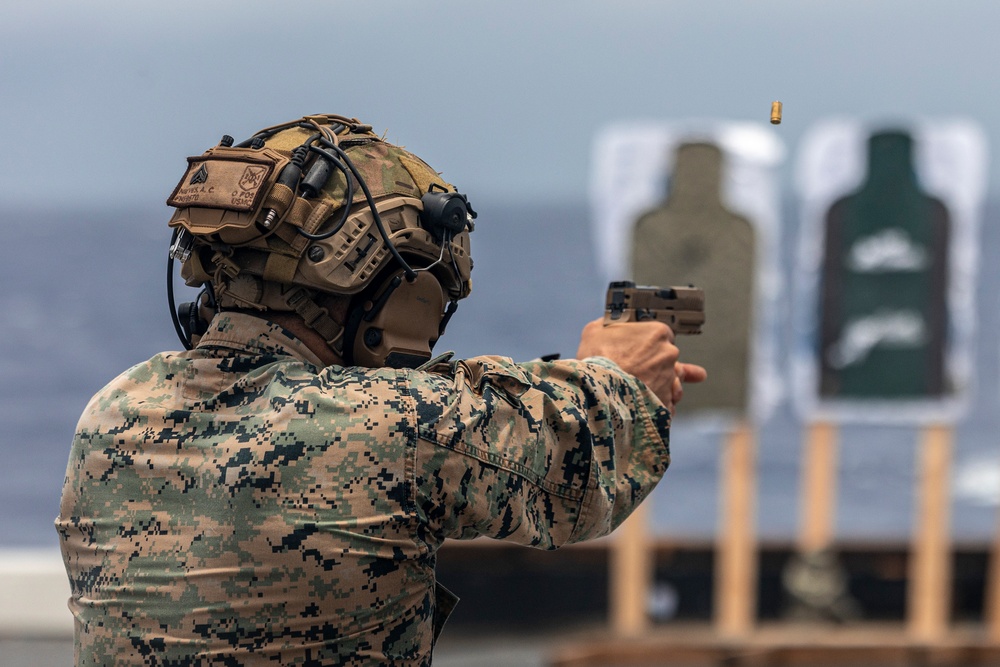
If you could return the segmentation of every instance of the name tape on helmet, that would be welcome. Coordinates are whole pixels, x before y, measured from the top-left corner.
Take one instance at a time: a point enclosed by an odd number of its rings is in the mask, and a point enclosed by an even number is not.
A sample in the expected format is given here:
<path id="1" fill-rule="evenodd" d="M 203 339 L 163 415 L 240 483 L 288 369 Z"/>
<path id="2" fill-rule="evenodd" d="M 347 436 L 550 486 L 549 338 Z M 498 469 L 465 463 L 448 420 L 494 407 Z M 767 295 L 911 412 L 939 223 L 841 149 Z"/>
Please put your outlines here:
<path id="1" fill-rule="evenodd" d="M 279 163 L 287 162 L 286 158 L 271 151 L 216 148 L 201 156 L 188 158 L 188 169 L 167 201 L 168 205 L 178 208 L 194 207 L 229 210 L 242 213 L 250 213 L 258 209 L 269 190 Z"/>

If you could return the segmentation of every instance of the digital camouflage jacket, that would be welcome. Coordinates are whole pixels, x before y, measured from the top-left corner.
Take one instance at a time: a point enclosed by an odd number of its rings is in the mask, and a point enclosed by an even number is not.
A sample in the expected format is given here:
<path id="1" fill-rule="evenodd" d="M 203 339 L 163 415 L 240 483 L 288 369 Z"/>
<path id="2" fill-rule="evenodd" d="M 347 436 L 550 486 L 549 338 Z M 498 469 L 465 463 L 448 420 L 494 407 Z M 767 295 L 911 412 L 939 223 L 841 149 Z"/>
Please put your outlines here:
<path id="1" fill-rule="evenodd" d="M 439 363 L 426 370 L 325 367 L 303 343 L 278 326 L 252 316 L 224 312 L 192 352 L 161 354 L 126 371 L 91 399 L 80 420 L 68 464 L 57 529 L 73 593 L 69 603 L 76 620 L 76 665 L 428 665 L 448 595 L 435 585 L 435 553 L 445 539 L 487 536 L 547 549 L 608 534 L 651 491 L 668 465 L 669 412 L 642 384 L 605 359 L 514 364 L 506 358 L 484 357 Z"/>

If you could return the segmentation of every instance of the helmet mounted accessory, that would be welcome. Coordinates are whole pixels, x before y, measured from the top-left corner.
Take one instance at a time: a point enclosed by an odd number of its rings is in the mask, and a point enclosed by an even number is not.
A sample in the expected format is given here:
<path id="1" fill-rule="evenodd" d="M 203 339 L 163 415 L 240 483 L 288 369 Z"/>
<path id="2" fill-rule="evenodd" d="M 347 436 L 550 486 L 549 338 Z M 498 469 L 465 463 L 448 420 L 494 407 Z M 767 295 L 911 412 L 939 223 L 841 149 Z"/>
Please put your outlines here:
<path id="1" fill-rule="evenodd" d="M 470 294 L 472 262 L 469 241 L 477 215 L 466 198 L 418 157 L 381 139 L 356 119 L 333 115 L 315 115 L 263 129 L 238 145 L 229 135 L 202 155 L 189 158 L 186 172 L 166 203 L 176 209 L 169 223 L 173 231 L 168 259 L 168 300 L 175 329 L 187 350 L 196 345 L 214 311 L 237 309 L 296 312 L 345 362 L 373 367 L 413 367 L 429 359 L 433 346 L 462 298 Z M 194 302 L 174 307 L 173 261 L 181 262 L 185 284 L 203 289 Z M 346 321 L 337 322 L 323 305 L 332 296 L 349 300 Z"/>
<path id="2" fill-rule="evenodd" d="M 445 308 L 445 295 L 438 280 L 428 271 L 418 271 L 413 280 L 408 280 L 403 269 L 390 268 L 388 275 L 374 283 L 368 294 L 359 295 L 350 309 L 344 338 L 353 342 L 350 348 L 345 350 L 345 362 L 361 366 L 403 368 L 419 366 L 430 358 L 433 347 L 441 333 L 440 325 Z"/>
<path id="3" fill-rule="evenodd" d="M 461 233 L 465 228 L 474 229 L 474 220 L 477 216 L 465 195 L 455 192 L 450 192 L 436 183 L 432 183 L 428 192 L 421 196 L 421 202 L 423 209 L 420 216 L 420 222 L 422 226 L 433 234 L 437 239 L 450 238 L 456 234 Z"/>

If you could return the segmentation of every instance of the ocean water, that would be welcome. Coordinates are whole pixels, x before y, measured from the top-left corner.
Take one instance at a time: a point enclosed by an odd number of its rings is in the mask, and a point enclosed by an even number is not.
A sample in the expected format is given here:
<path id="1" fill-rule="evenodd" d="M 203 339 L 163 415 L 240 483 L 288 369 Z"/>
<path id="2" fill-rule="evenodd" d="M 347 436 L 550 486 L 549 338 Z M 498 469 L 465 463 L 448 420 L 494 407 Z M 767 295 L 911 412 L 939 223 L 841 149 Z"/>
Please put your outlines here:
<path id="1" fill-rule="evenodd" d="M 0 352 L 0 548 L 57 546 L 53 523 L 75 422 L 92 394 L 122 370 L 164 349 L 179 349 L 166 306 L 165 288 L 168 209 L 160 204 L 132 209 L 34 210 L 0 209 L 4 240 L 0 247 L 0 299 L 4 321 Z M 511 205 L 476 201 L 480 215 L 473 238 L 473 294 L 460 308 L 437 350 L 454 349 L 459 355 L 502 354 L 522 361 L 553 352 L 573 356 L 581 326 L 602 314 L 605 285 L 594 266 L 589 214 L 586 205 Z M 998 207 L 991 207 L 984 218 L 978 305 L 980 316 L 976 347 L 978 381 L 970 414 L 957 425 L 952 530 L 955 540 L 979 542 L 993 539 L 1000 499 L 1000 302 L 1000 236 Z M 837 535 L 846 539 L 906 539 L 913 524 L 916 429 L 875 425 L 845 427 L 841 433 Z M 674 422 L 672 467 L 651 500 L 656 534 L 700 539 L 714 534 L 717 524 L 719 432 L 682 418 Z M 796 534 L 802 425 L 787 398 L 758 431 L 757 524 L 762 539 L 788 539 Z M 795 224 L 786 225 L 781 261 L 788 285 L 795 241 Z M 797 305 L 788 301 L 777 349 L 790 348 L 790 313 Z"/>

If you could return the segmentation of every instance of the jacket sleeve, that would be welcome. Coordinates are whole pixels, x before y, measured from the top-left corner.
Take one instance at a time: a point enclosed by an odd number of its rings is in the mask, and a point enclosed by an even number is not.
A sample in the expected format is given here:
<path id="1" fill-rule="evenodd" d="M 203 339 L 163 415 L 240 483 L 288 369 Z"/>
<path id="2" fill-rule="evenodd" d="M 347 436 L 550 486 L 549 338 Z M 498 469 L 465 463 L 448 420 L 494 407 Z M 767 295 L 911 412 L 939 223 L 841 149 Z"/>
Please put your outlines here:
<path id="1" fill-rule="evenodd" d="M 469 538 L 482 535 L 548 549 L 605 535 L 618 526 L 658 483 L 669 463 L 669 412 L 642 383 L 605 358 L 516 364 L 502 357 L 479 357 L 450 364 L 446 372 L 424 374 L 412 384 L 417 414 L 416 489 L 417 513 L 432 538 Z"/>

